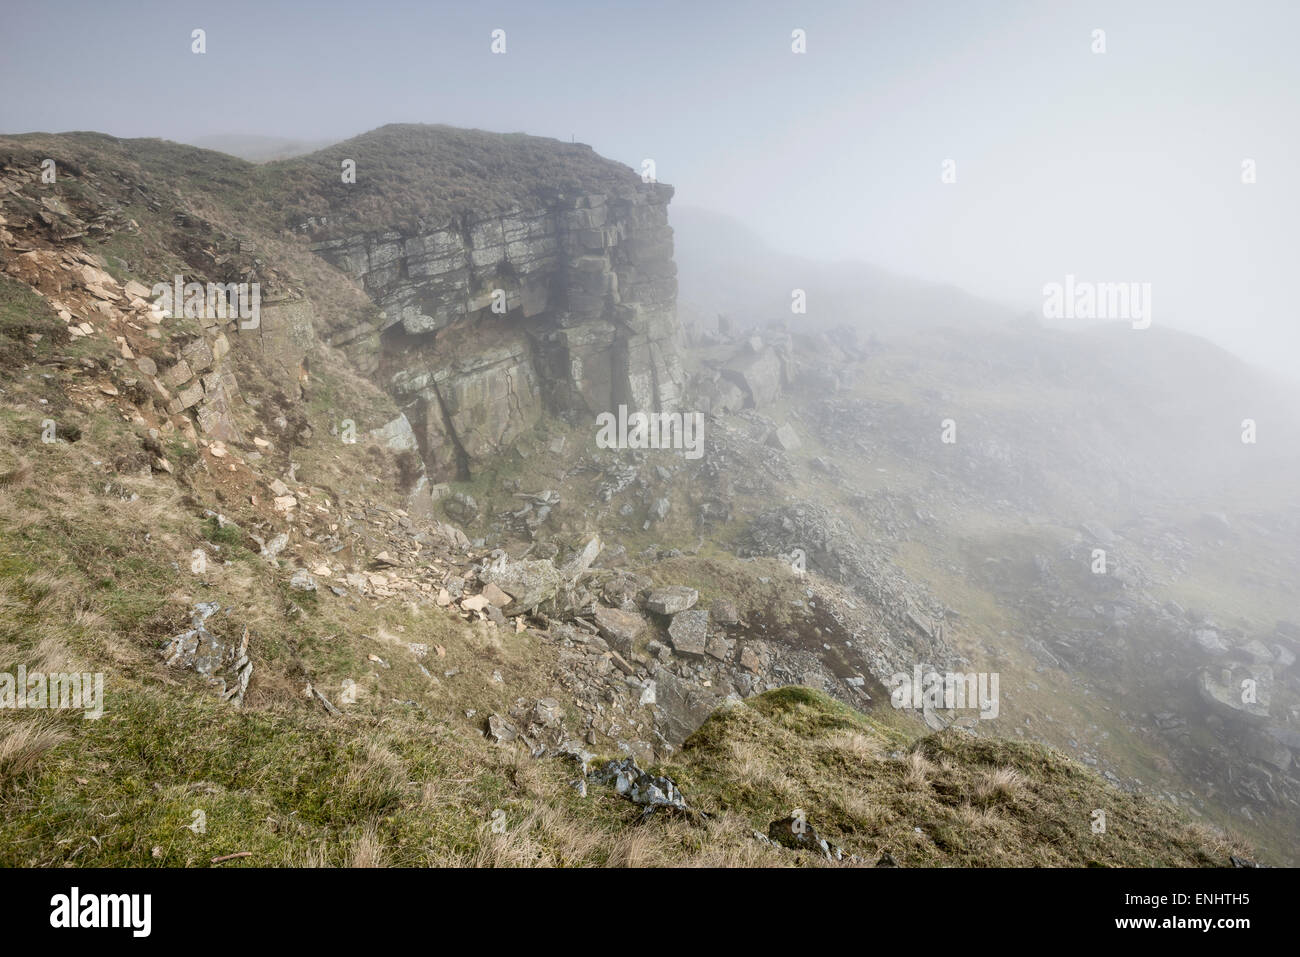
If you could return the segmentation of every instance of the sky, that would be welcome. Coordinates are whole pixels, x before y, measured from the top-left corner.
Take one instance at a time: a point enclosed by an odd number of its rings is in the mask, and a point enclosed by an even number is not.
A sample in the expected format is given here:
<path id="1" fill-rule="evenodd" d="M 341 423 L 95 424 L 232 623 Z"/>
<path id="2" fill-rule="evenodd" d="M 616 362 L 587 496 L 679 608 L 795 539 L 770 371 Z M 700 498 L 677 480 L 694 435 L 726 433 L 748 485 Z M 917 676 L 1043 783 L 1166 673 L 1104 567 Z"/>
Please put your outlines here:
<path id="1" fill-rule="evenodd" d="M 638 169 L 648 157 L 682 203 L 731 214 L 780 249 L 809 258 L 865 260 L 909 275 L 953 283 L 1022 311 L 1042 311 L 1046 284 L 1066 281 L 1151 283 L 1151 322 L 1202 334 L 1252 361 L 1296 378 L 1300 363 L 1300 323 L 1291 281 L 1300 260 L 1300 55 L 1300 2 L 1129 0 L 1125 2 L 670 2 L 354 2 L 46 0 L 40 4 L 0 0 L 0 132 L 87 130 L 188 141 L 219 134 L 254 134 L 304 140 L 342 139 L 389 122 L 432 122 L 575 139 Z M 207 53 L 191 52 L 193 29 L 206 30 Z M 492 53 L 492 31 L 505 30 L 506 53 Z M 791 51 L 795 29 L 806 31 L 806 53 Z M 1246 161 L 1253 162 L 1255 183 L 1242 182 Z"/>

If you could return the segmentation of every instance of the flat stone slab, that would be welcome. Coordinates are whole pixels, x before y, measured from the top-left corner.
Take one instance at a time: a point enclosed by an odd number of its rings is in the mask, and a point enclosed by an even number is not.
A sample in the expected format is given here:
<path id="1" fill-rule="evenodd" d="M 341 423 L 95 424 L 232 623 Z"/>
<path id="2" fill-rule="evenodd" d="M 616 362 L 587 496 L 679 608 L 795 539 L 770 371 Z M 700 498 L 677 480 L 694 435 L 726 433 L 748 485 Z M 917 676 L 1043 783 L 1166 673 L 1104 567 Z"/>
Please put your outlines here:
<path id="1" fill-rule="evenodd" d="M 618 650 L 625 653 L 630 651 L 635 640 L 645 628 L 645 619 L 639 614 L 597 605 L 594 615 L 595 623 L 602 637 Z"/>
<path id="2" fill-rule="evenodd" d="M 698 601 L 698 591 L 685 586 L 668 586 L 654 589 L 647 596 L 646 606 L 649 611 L 659 614 L 668 615 L 676 615 L 689 609 Z"/>
<path id="3" fill-rule="evenodd" d="M 674 618 L 668 629 L 669 637 L 674 649 L 681 654 L 704 656 L 707 648 L 709 613 L 701 610 L 679 612 Z"/>

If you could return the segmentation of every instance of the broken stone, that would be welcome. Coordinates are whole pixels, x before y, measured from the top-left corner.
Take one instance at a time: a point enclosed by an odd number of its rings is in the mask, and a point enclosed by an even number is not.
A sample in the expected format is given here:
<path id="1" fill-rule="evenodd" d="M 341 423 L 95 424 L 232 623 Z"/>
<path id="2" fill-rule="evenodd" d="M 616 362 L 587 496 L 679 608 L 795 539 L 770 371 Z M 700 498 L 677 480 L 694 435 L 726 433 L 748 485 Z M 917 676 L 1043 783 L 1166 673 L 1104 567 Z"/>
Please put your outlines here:
<path id="1" fill-rule="evenodd" d="M 489 583 L 494 584 L 511 597 L 512 602 L 502 610 L 508 615 L 515 615 L 533 611 L 542 603 L 553 597 L 564 582 L 564 578 L 550 561 L 539 560 L 535 561 L 505 561 L 490 567 L 485 577 Z"/>
<path id="2" fill-rule="evenodd" d="M 646 600 L 646 606 L 649 611 L 659 614 L 668 615 L 676 615 L 689 609 L 698 601 L 698 592 L 694 589 L 684 586 L 668 586 L 661 588 L 657 588 L 651 591 Z"/>
<path id="3" fill-rule="evenodd" d="M 713 602 L 710 608 L 710 612 L 713 620 L 723 624 L 731 625 L 739 623 L 739 613 L 735 604 L 731 600 L 719 598 Z"/>
<path id="4" fill-rule="evenodd" d="M 179 664 L 192 668 L 219 688 L 222 699 L 240 707 L 251 678 L 253 667 L 248 655 L 249 629 L 245 626 L 240 642 L 228 641 L 209 631 L 205 624 L 221 608 L 217 603 L 201 602 L 194 606 L 191 629 L 172 638 L 166 646 L 167 665 Z"/>
<path id="5" fill-rule="evenodd" d="M 645 628 L 646 621 L 638 614 L 597 605 L 594 614 L 595 623 L 601 635 L 622 653 L 630 653 L 636 639 Z"/>
<path id="6" fill-rule="evenodd" d="M 808 850 L 819 854 L 829 860 L 837 861 L 843 859 L 843 853 L 841 849 L 822 838 L 813 826 L 803 818 L 791 816 L 770 823 L 768 835 L 770 840 L 785 847 L 797 850 Z"/>
<path id="7" fill-rule="evenodd" d="M 801 446 L 801 442 L 794 430 L 788 423 L 775 429 L 767 439 L 767 445 L 788 452 L 798 450 Z"/>
<path id="8" fill-rule="evenodd" d="M 498 608 L 503 608 L 509 605 L 512 600 L 511 596 L 506 593 L 491 581 L 483 589 L 482 595 L 490 603 Z"/>
<path id="9" fill-rule="evenodd" d="M 211 367 L 213 360 L 212 352 L 206 340 L 201 338 L 193 341 L 181 350 L 182 357 L 196 373 L 202 372 Z"/>
<path id="10" fill-rule="evenodd" d="M 174 388 L 182 385 L 194 378 L 194 374 L 188 363 L 183 358 L 164 373 L 162 379 L 165 384 Z"/>
<path id="11" fill-rule="evenodd" d="M 474 612 L 479 612 L 484 610 L 489 607 L 491 603 L 485 595 L 474 595 L 462 599 L 460 603 L 461 608 L 467 611 Z"/>
<path id="12" fill-rule="evenodd" d="M 701 656 L 706 655 L 709 617 L 707 611 L 696 610 L 679 612 L 674 618 L 668 629 L 669 637 L 675 651 L 681 654 Z"/>
<path id="13" fill-rule="evenodd" d="M 590 775 L 591 780 L 599 784 L 613 784 L 615 792 L 644 807 L 643 820 L 658 810 L 673 810 L 690 814 L 694 814 L 673 780 L 663 776 L 652 776 L 638 767 L 633 757 L 628 757 L 619 762 L 612 761 Z"/>
<path id="14" fill-rule="evenodd" d="M 1199 696 L 1216 714 L 1235 722 L 1259 725 L 1268 722 L 1272 671 L 1266 666 L 1256 666 L 1252 669 L 1236 668 L 1204 667 L 1197 673 L 1196 686 Z"/>
<path id="15" fill-rule="evenodd" d="M 742 649 L 739 660 L 741 666 L 750 671 L 756 673 L 760 672 L 763 667 L 763 657 L 753 643 L 746 643 Z"/>
<path id="16" fill-rule="evenodd" d="M 1221 638 L 1214 629 L 1199 629 L 1193 633 L 1193 640 L 1205 653 L 1215 656 L 1226 655 L 1230 648 L 1229 644 Z"/>
<path id="17" fill-rule="evenodd" d="M 616 651 L 611 650 L 608 653 L 613 664 L 625 675 L 631 675 L 635 673 L 635 668 L 628 662 Z"/>
<path id="18" fill-rule="evenodd" d="M 583 550 L 576 555 L 560 569 L 563 575 L 570 580 L 575 580 L 587 571 L 603 549 L 603 545 L 598 537 L 594 537 L 584 546 Z"/>
<path id="19" fill-rule="evenodd" d="M 195 381 L 192 385 L 180 391 L 177 397 L 182 409 L 189 409 L 201 402 L 204 394 L 201 382 Z"/>
<path id="20" fill-rule="evenodd" d="M 1114 545 L 1117 539 L 1115 533 L 1106 526 L 1099 522 L 1085 522 L 1080 526 L 1085 535 L 1091 542 L 1104 547 L 1110 547 Z"/>
<path id="21" fill-rule="evenodd" d="M 298 569 L 291 578 L 290 583 L 291 590 L 309 592 L 317 590 L 317 585 L 313 576 L 305 569 Z"/>

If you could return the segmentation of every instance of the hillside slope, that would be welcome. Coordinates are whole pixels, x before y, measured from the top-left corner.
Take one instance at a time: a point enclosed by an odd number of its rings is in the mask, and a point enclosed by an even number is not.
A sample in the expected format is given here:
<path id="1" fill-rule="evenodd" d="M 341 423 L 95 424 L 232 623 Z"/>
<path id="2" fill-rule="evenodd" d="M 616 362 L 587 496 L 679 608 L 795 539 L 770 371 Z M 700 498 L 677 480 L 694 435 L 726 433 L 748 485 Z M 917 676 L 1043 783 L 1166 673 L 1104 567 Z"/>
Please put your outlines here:
<path id="1" fill-rule="evenodd" d="M 104 674 L 105 714 L 97 721 L 65 708 L 0 714 L 0 853 L 5 864 L 189 865 L 248 850 L 240 864 L 874 864 L 886 853 L 901 865 L 1225 865 L 1243 846 L 1046 748 L 987 737 L 977 724 L 888 707 L 887 675 L 921 660 L 952 668 L 970 663 L 937 620 L 946 603 L 883 535 L 864 553 L 841 518 L 839 491 L 819 507 L 769 510 L 782 496 L 818 490 L 816 450 L 773 447 L 767 415 L 789 400 L 781 393 L 711 417 L 709 455 L 597 448 L 590 415 L 623 399 L 652 410 L 682 402 L 666 190 L 577 149 L 473 132 L 387 128 L 355 142 L 359 171 L 386 158 L 398 166 L 391 197 L 378 181 L 344 202 L 327 195 L 339 155 L 264 167 L 185 147 L 83 134 L 0 138 L 0 659 L 0 672 Z M 379 248 L 398 242 L 408 265 L 426 261 L 450 211 L 460 260 L 405 287 L 417 297 L 455 289 L 453 311 L 388 314 Z M 259 283 L 259 317 L 153 309 L 151 289 L 177 275 L 194 282 Z M 521 280 L 506 317 L 524 326 L 517 350 L 484 359 L 502 340 L 478 284 L 521 278 L 520 263 L 537 261 L 544 306 Z M 771 846 L 772 825 L 799 810 L 842 855 Z M 491 195 L 423 175 L 446 147 Z M 536 241 L 474 236 L 474 226 L 532 216 Z M 643 799 L 668 801 L 650 816 L 616 787 L 620 769 Z M 475 452 L 464 437 L 482 433 L 504 401 L 505 427 Z M 536 401 L 488 385 L 537 379 Z M 465 456 L 443 477 L 440 435 Z M 735 377 L 761 391 L 760 368 L 747 358 Z M 365 269 L 330 254 L 361 241 Z M 807 549 L 808 573 L 791 568 L 790 546 Z M 432 383 L 409 389 L 418 354 Z M 422 389 L 432 416 L 402 403 Z M 41 182 L 42 159 L 55 159 L 57 181 Z M 785 364 L 763 343 L 757 359 Z"/>

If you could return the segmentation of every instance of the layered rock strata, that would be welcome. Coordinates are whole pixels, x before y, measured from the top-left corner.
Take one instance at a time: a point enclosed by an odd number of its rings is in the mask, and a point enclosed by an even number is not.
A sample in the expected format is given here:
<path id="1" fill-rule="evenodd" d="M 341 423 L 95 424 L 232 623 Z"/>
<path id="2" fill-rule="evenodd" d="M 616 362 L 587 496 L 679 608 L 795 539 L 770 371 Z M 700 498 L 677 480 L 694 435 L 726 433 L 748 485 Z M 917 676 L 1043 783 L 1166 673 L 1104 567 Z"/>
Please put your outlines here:
<path id="1" fill-rule="evenodd" d="M 314 250 L 356 279 L 383 311 L 379 334 L 380 352 L 375 373 L 411 423 L 432 481 L 465 478 L 488 460 L 506 450 L 545 413 L 584 418 L 626 404 L 630 410 L 673 411 L 679 408 L 685 378 L 676 347 L 676 270 L 667 213 L 672 187 L 647 183 L 626 196 L 584 194 L 539 208 L 453 223 L 434 231 L 408 236 L 393 232 L 336 239 L 315 244 Z"/>

